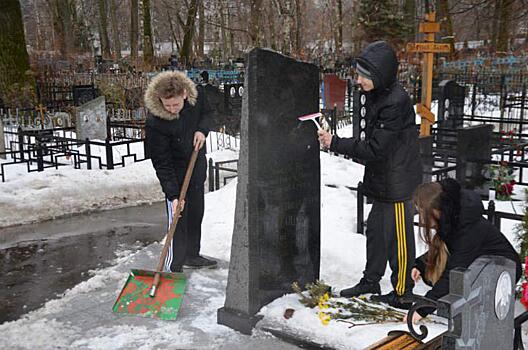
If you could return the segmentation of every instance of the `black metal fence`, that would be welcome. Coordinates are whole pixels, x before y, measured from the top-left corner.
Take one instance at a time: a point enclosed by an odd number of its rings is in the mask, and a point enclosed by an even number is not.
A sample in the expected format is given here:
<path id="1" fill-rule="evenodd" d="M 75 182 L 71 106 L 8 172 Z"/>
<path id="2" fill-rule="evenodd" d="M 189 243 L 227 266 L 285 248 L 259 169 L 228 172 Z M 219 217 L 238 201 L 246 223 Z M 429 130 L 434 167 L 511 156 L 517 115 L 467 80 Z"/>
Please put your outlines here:
<path id="1" fill-rule="evenodd" d="M 6 151 L 0 152 L 0 156 L 9 160 L 0 163 L 0 175 L 2 182 L 6 182 L 6 169 L 15 165 L 26 164 L 28 172 L 43 171 L 47 168 L 57 168 L 61 166 L 72 165 L 76 169 L 81 169 L 85 163 L 87 169 L 92 169 L 93 165 L 100 169 L 113 169 L 120 166 L 124 167 L 128 163 L 137 162 L 145 160 L 144 138 L 142 134 L 143 126 L 137 124 L 109 123 L 108 131 L 109 135 L 105 140 L 80 140 L 74 137 L 75 129 L 71 127 L 67 128 L 41 129 L 24 129 L 19 127 L 15 130 L 5 129 Z M 114 155 L 114 150 L 119 150 L 118 156 Z M 135 145 L 136 150 L 131 149 Z"/>

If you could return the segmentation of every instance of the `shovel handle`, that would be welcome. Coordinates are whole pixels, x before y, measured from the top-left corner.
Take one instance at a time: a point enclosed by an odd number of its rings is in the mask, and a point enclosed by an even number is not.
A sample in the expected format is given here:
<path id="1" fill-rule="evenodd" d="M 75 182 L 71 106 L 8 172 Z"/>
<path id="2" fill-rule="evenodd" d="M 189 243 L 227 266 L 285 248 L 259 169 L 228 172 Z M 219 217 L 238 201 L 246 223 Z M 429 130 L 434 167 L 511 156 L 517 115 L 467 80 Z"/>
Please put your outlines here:
<path id="1" fill-rule="evenodd" d="M 166 257 L 174 235 L 179 219 L 180 215 L 183 210 L 183 205 L 189 185 L 190 181 L 198 155 L 198 150 L 194 149 L 189 162 L 184 179 L 177 205 L 175 214 L 173 215 L 173 219 L 168 231 L 165 243 L 163 247 L 161 255 L 158 264 L 153 284 L 151 288 L 150 295 L 154 297 L 157 285 L 160 279 L 160 273 L 163 269 L 164 261 Z"/>

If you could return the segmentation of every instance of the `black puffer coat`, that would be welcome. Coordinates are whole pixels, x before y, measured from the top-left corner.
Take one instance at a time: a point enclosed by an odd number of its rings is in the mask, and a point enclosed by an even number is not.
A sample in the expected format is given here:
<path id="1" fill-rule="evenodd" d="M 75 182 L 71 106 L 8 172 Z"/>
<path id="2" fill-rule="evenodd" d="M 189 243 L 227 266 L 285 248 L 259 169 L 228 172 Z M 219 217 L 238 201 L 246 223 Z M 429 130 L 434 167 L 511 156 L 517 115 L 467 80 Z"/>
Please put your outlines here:
<path id="1" fill-rule="evenodd" d="M 367 127 L 365 140 L 360 140 L 356 138 L 340 138 L 334 135 L 330 149 L 338 153 L 345 154 L 364 162 L 365 170 L 363 183 L 366 195 L 376 200 L 394 202 L 410 199 L 415 189 L 422 181 L 422 174 L 417 131 L 413 106 L 409 96 L 397 80 L 398 61 L 393 49 L 386 43 L 381 41 L 370 44 L 356 60 L 370 71 L 375 89 L 367 94 Z"/>
<path id="2" fill-rule="evenodd" d="M 457 224 L 447 233 L 441 226 L 438 233 L 447 246 L 449 253 L 445 270 L 439 279 L 425 296 L 435 301 L 449 293 L 449 274 L 451 270 L 458 267 L 467 268 L 480 256 L 489 255 L 502 256 L 516 262 L 516 280 L 520 279 L 522 271 L 520 258 L 514 248 L 503 234 L 493 225 L 483 217 L 484 209 L 479 195 L 470 190 L 460 190 L 460 206 Z M 425 277 L 426 263 L 426 253 L 415 260 L 415 266 L 420 272 Z M 423 316 L 432 313 L 434 309 L 424 308 L 417 311 Z"/>
<path id="3" fill-rule="evenodd" d="M 165 195 L 171 201 L 178 198 L 183 180 L 193 149 L 194 132 L 200 131 L 207 137 L 210 130 L 213 114 L 205 96 L 203 87 L 197 86 L 181 72 L 164 72 L 156 76 L 149 85 L 145 94 L 145 104 L 149 112 L 146 122 L 145 132 L 147 155 L 151 160 Z M 187 91 L 188 97 L 180 114 L 170 114 L 163 106 L 156 93 L 157 84 L 163 79 L 175 78 L 180 80 Z M 205 154 L 206 144 L 200 151 L 194 169 L 189 189 L 199 186 L 203 186 L 206 178 L 207 164 Z"/>

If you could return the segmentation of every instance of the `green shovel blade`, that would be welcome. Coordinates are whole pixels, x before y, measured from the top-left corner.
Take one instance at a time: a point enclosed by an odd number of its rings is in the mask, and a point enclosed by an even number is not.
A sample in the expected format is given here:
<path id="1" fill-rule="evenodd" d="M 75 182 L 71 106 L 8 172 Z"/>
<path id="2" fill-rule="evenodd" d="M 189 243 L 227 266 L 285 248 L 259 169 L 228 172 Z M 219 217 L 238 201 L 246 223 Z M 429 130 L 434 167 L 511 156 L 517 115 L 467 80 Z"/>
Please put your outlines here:
<path id="1" fill-rule="evenodd" d="M 179 311 L 185 290 L 186 282 L 186 276 L 182 273 L 171 273 L 165 272 L 161 273 L 159 283 L 154 298 L 149 295 L 155 274 L 155 271 L 137 270 L 132 270 L 130 275 L 117 300 L 113 307 L 113 312 L 117 314 L 128 314 L 161 319 L 162 320 L 175 320 Z"/>

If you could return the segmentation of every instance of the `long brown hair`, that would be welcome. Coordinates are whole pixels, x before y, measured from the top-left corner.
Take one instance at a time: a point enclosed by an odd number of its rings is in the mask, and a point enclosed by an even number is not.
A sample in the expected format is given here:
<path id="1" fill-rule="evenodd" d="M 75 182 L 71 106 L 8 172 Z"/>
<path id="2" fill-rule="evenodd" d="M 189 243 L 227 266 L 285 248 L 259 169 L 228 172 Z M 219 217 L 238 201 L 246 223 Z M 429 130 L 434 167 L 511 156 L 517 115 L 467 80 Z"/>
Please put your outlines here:
<path id="1" fill-rule="evenodd" d="M 437 229 L 438 218 L 434 214 L 433 210 L 441 211 L 442 198 L 442 187 L 440 183 L 425 183 L 418 186 L 415 192 L 413 200 L 415 206 L 418 210 L 420 226 L 420 235 L 422 239 L 428 246 L 428 252 L 426 256 L 426 265 L 425 278 L 434 284 L 439 280 L 446 267 L 448 252 L 445 242 L 440 238 L 438 234 L 432 232 L 433 226 Z"/>

